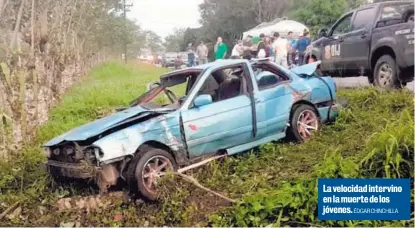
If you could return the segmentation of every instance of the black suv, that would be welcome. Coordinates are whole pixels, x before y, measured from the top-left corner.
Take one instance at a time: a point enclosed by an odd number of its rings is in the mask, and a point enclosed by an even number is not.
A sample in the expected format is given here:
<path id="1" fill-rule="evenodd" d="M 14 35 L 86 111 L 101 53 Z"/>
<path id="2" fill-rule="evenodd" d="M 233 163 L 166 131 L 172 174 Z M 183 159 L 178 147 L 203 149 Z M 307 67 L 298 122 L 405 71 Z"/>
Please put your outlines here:
<path id="1" fill-rule="evenodd" d="M 320 69 L 322 72 L 329 73 L 335 76 L 347 77 L 367 75 L 369 82 L 381 87 L 388 88 L 399 88 L 403 86 L 408 82 L 412 81 L 414 77 L 414 22 L 413 18 L 414 10 L 414 1 L 387 1 L 378 3 L 367 5 L 351 11 L 345 14 L 329 29 L 320 29 L 316 40 L 314 40 L 308 48 L 305 59 L 306 62 L 321 60 L 322 62 Z"/>

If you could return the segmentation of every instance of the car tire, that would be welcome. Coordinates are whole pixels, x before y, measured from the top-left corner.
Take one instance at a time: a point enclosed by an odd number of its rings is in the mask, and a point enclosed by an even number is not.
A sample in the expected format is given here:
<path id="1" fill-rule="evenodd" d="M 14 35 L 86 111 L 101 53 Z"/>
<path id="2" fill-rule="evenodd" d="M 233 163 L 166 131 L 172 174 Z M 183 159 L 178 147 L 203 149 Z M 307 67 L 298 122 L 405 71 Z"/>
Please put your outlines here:
<path id="1" fill-rule="evenodd" d="M 143 150 L 139 151 L 131 162 L 128 169 L 128 181 L 129 185 L 130 193 L 134 194 L 138 194 L 144 197 L 145 199 L 153 201 L 157 199 L 158 193 L 156 186 L 156 181 L 164 172 L 177 170 L 177 165 L 172 155 L 167 151 L 155 148 L 148 147 Z"/>
<path id="2" fill-rule="evenodd" d="M 403 85 L 400 82 L 398 78 L 398 70 L 396 62 L 394 58 L 393 58 L 389 55 L 383 55 L 377 60 L 374 71 L 374 82 L 375 86 L 382 88 L 388 89 L 397 88 L 402 88 Z"/>
<path id="3" fill-rule="evenodd" d="M 413 22 L 414 20 L 414 12 L 413 5 L 412 7 L 406 10 L 402 13 L 402 21 L 403 23 L 410 22 L 410 21 Z"/>
<path id="4" fill-rule="evenodd" d="M 307 140 L 311 136 L 313 131 L 320 130 L 321 122 L 316 109 L 309 105 L 304 104 L 294 105 L 293 110 L 290 118 L 289 125 L 287 132 L 287 138 L 292 141 L 301 142 Z M 310 126 L 306 128 L 304 125 Z"/>

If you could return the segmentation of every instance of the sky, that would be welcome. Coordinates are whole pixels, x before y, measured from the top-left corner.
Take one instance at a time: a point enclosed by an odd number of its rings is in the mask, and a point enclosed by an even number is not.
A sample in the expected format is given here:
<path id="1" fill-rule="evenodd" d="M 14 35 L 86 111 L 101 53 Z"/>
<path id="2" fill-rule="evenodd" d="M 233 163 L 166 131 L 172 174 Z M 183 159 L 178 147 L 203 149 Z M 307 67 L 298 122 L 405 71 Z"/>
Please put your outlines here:
<path id="1" fill-rule="evenodd" d="M 127 17 L 134 20 L 145 30 L 151 30 L 155 32 L 163 38 L 172 33 L 175 28 L 185 28 L 189 27 L 194 28 L 200 27 L 199 21 L 200 15 L 198 5 L 204 1 L 202 0 L 127 0 L 127 4 L 133 3 L 133 6 L 130 12 L 128 12 Z"/>

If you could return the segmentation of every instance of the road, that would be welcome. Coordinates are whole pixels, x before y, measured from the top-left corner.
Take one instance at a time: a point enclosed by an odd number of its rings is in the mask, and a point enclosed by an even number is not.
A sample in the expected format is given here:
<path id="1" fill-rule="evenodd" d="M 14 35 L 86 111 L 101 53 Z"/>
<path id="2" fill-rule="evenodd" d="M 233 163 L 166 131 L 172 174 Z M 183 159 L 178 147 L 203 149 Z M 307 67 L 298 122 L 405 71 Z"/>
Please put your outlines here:
<path id="1" fill-rule="evenodd" d="M 369 86 L 369 84 L 367 78 L 362 76 L 363 77 L 356 77 L 338 78 L 334 78 L 334 79 L 336 83 L 339 88 L 344 87 L 362 87 Z M 414 88 L 414 82 L 411 82 L 407 84 L 407 86 L 408 88 L 415 93 Z"/>

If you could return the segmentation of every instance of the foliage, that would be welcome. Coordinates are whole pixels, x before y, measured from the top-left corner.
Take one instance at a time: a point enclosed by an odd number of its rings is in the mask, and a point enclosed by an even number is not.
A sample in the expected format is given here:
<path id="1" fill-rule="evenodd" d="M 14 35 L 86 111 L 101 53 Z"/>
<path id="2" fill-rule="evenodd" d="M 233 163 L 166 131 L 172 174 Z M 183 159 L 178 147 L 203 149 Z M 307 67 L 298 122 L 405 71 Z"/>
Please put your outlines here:
<path id="1" fill-rule="evenodd" d="M 413 104 L 410 104 L 410 94 L 398 97 L 398 93 L 380 93 L 372 88 L 368 90 L 356 92 L 348 95 L 352 112 L 344 112 L 340 119 L 330 128 L 342 128 L 345 123 L 357 133 L 356 124 L 361 125 L 360 130 L 370 138 L 362 145 L 356 145 L 354 155 L 348 157 L 346 152 L 341 153 L 338 149 L 335 153 L 327 150 L 322 162 L 314 166 L 310 175 L 287 182 L 283 182 L 273 189 L 267 190 L 265 194 L 262 189 L 252 194 L 245 195 L 240 203 L 215 215 L 211 216 L 211 221 L 214 226 L 264 226 L 269 225 L 278 226 L 282 224 L 292 226 L 305 225 L 340 226 L 411 226 L 412 221 L 391 222 L 381 221 L 317 221 L 317 178 L 410 178 L 414 177 L 414 165 L 413 161 L 414 149 L 414 129 L 406 126 L 413 126 L 413 117 L 409 113 L 413 113 Z M 372 122 L 385 121 L 381 126 L 376 127 L 375 133 L 371 133 L 374 129 L 362 125 L 364 120 L 359 117 L 372 115 Z M 342 138 L 342 143 L 347 144 L 352 137 Z M 383 115 L 390 121 L 381 120 Z M 382 115 L 375 117 L 376 112 L 382 113 Z M 331 137 L 338 137 L 335 132 Z M 348 115 L 354 115 L 352 120 Z M 400 107 L 395 110 L 395 106 Z"/>
<path id="2" fill-rule="evenodd" d="M 313 36 L 319 28 L 330 26 L 338 19 L 338 17 L 350 9 L 361 6 L 366 1 L 362 0 L 300 0 L 293 1 L 283 0 L 259 0 L 251 1 L 229 0 L 205 0 L 199 7 L 202 27 L 197 29 L 187 29 L 186 36 L 179 46 L 183 49 L 188 42 L 197 42 L 203 39 L 206 43 L 210 43 L 212 47 L 215 44 L 217 37 L 222 37 L 229 46 L 233 46 L 235 39 L 241 39 L 242 33 L 264 22 L 270 22 L 278 18 L 288 17 L 288 19 L 293 19 L 307 25 L 311 30 Z"/>
<path id="3" fill-rule="evenodd" d="M 136 57 L 145 40 L 142 29 L 132 21 L 126 20 L 122 15 L 122 0 L 75 0 L 71 1 L 59 0 L 0 0 L 0 69 L 0 98 L 1 114 L 9 119 L 6 127 L 0 124 L 0 134 L 7 135 L 6 140 L 0 140 L 0 158 L 5 159 L 11 154 L 20 152 L 23 145 L 34 137 L 38 126 L 47 120 L 47 112 L 67 89 L 94 65 L 110 58 L 115 58 L 119 59 L 124 51 L 124 42 L 129 46 L 128 55 Z"/>
<path id="4" fill-rule="evenodd" d="M 154 53 L 160 52 L 163 48 L 162 46 L 162 42 L 161 37 L 154 32 L 152 31 L 145 31 L 146 43 L 145 47 L 146 46 L 148 48 Z"/>
<path id="5" fill-rule="evenodd" d="M 171 34 L 166 37 L 165 36 L 165 41 L 164 45 L 167 51 L 172 52 L 177 52 L 182 51 L 184 50 L 182 46 L 187 42 L 182 41 L 184 40 L 184 37 L 185 29 L 175 29 L 172 34 Z"/>
<path id="6" fill-rule="evenodd" d="M 413 176 L 414 172 L 414 153 L 413 141 L 414 129 L 407 126 L 414 126 L 413 116 L 406 109 L 400 117 L 399 121 L 388 123 L 383 131 L 374 134 L 368 143 L 367 154 L 361 162 L 363 169 L 371 176 L 375 177 L 398 178 Z"/>
<path id="7" fill-rule="evenodd" d="M 294 14 L 296 19 L 302 22 L 308 26 L 312 34 L 316 34 L 317 30 L 324 27 L 328 27 L 332 25 L 336 20 L 338 20 L 341 15 L 347 11 L 347 4 L 346 0 L 329 0 L 331 1 L 323 0 L 314 0 L 306 2 L 304 7 L 299 8 Z"/>

